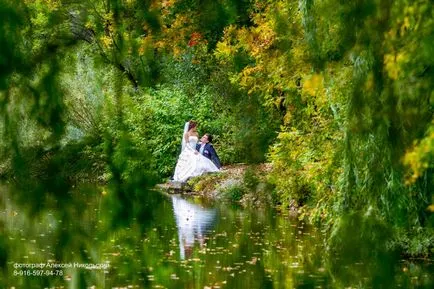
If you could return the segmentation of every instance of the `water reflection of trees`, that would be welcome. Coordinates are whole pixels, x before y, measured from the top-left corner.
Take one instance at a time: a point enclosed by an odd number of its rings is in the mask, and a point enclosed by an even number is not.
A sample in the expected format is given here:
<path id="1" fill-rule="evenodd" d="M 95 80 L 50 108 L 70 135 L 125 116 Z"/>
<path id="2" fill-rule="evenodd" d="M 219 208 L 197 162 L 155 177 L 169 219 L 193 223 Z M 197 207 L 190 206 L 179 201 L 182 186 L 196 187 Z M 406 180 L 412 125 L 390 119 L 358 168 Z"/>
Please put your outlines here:
<path id="1" fill-rule="evenodd" d="M 86 288 L 96 285 L 102 288 L 106 286 L 112 287 L 123 283 L 127 280 L 132 283 L 146 284 L 145 276 L 149 273 L 145 265 L 147 259 L 144 255 L 144 250 L 139 250 L 137 246 L 138 242 L 153 223 L 151 219 L 155 218 L 155 212 L 149 208 L 158 207 L 161 199 L 150 196 L 149 192 L 134 192 L 131 202 L 135 204 L 127 208 L 131 212 L 122 221 L 118 216 L 126 216 L 120 213 L 125 210 L 125 206 L 119 203 L 117 194 L 105 191 L 95 185 L 89 186 L 81 185 L 72 190 L 65 193 L 69 197 L 54 199 L 46 198 L 41 201 L 42 205 L 35 208 L 33 203 L 25 202 L 23 195 L 27 192 L 19 190 L 15 185 L 0 186 L 0 227 L 2 234 L 0 241 L 0 288 L 34 288 L 57 287 Z M 63 270 L 63 276 L 42 276 L 38 277 L 14 276 L 14 263 L 33 264 L 43 262 L 93 264 L 110 263 L 109 270 L 89 270 L 77 268 Z M 160 219 L 163 225 L 165 219 Z"/>
<path id="2" fill-rule="evenodd" d="M 64 270 L 64 276 L 46 276 L 32 277 L 14 276 L 14 263 L 21 263 L 28 264 L 53 262 L 58 263 L 67 263 L 71 262 L 86 263 L 99 263 L 99 251 L 100 243 L 94 240 L 98 231 L 98 219 L 93 217 L 99 213 L 94 210 L 95 204 L 99 200 L 94 193 L 88 196 L 68 193 L 69 197 L 64 199 L 60 197 L 56 200 L 47 198 L 42 201 L 43 206 L 35 208 L 32 203 L 26 203 L 23 197 L 25 193 L 12 188 L 12 186 L 2 187 L 0 200 L 1 210 L 0 226 L 4 229 L 3 233 L 5 237 L 4 247 L 0 249 L 5 255 L 5 263 L 0 274 L 2 274 L 0 287 L 5 288 L 16 286 L 20 288 L 42 288 L 50 286 L 59 286 L 68 282 L 64 279 L 73 278 L 74 282 L 81 284 L 90 284 L 97 276 L 88 272 L 79 272 L 79 270 Z"/>
<path id="3" fill-rule="evenodd" d="M 121 214 L 118 196 L 110 191 L 94 186 L 87 187 L 79 186 L 66 200 L 46 201 L 44 208 L 35 213 L 13 196 L 10 189 L 0 187 L 0 228 L 5 237 L 0 239 L 0 288 L 35 288 L 54 287 L 87 288 L 93 286 L 100 288 L 125 287 L 136 284 L 140 288 L 150 288 L 157 285 L 169 288 L 199 288 L 218 286 L 225 288 L 312 288 L 318 286 L 325 288 L 386 288 L 384 284 L 400 285 L 404 288 L 432 288 L 433 277 L 426 277 L 431 267 L 423 267 L 415 263 L 398 263 L 393 255 L 382 253 L 380 248 L 373 248 L 372 244 L 379 244 L 386 233 L 378 223 L 363 223 L 355 216 L 344 222 L 341 231 L 336 233 L 335 246 L 327 249 L 324 245 L 325 234 L 295 219 L 276 215 L 272 210 L 233 209 L 221 204 L 215 209 L 208 209 L 176 197 L 171 200 L 159 194 L 142 191 L 133 192 L 128 214 Z M 97 263 L 110 262 L 109 272 L 81 270 L 65 270 L 66 277 L 14 278 L 11 265 L 15 262 L 34 263 L 51 259 L 61 262 Z M 373 235 L 368 236 L 367 231 L 377 232 Z"/>

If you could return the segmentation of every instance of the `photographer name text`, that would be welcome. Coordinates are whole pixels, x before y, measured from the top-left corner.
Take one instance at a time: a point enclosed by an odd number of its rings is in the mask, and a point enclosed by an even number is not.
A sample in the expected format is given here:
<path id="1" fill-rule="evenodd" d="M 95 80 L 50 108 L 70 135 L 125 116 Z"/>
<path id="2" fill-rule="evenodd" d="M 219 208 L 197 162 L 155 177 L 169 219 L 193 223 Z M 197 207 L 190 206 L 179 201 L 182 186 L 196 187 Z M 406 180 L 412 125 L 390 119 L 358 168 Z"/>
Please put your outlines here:
<path id="1" fill-rule="evenodd" d="M 61 269 L 78 268 L 92 270 L 105 270 L 109 268 L 111 264 L 105 263 L 78 263 L 74 262 L 66 263 L 60 263 L 42 262 L 40 263 L 14 263 L 13 266 L 16 269 Z"/>

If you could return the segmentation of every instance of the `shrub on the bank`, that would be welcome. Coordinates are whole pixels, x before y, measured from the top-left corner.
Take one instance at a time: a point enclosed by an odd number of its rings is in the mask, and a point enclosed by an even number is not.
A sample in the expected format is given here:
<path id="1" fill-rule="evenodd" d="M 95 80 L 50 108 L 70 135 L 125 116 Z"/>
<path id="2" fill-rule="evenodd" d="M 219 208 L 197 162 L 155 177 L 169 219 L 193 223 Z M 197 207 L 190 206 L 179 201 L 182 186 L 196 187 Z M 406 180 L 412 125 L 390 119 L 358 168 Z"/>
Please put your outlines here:
<path id="1" fill-rule="evenodd" d="M 246 193 L 246 189 L 243 185 L 236 183 L 224 188 L 222 192 L 225 198 L 226 199 L 232 202 L 239 202 Z"/>

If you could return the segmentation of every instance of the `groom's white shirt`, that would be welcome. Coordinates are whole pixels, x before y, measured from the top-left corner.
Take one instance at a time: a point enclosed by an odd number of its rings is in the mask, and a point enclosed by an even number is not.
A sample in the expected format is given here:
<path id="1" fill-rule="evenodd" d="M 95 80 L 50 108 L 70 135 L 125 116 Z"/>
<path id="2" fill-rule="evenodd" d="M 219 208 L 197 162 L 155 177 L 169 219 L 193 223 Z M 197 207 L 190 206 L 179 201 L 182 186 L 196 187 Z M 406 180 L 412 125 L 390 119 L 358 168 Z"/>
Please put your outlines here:
<path id="1" fill-rule="evenodd" d="M 203 154 L 204 148 L 205 147 L 205 143 L 200 143 L 200 149 L 199 150 L 200 154 L 204 155 Z"/>

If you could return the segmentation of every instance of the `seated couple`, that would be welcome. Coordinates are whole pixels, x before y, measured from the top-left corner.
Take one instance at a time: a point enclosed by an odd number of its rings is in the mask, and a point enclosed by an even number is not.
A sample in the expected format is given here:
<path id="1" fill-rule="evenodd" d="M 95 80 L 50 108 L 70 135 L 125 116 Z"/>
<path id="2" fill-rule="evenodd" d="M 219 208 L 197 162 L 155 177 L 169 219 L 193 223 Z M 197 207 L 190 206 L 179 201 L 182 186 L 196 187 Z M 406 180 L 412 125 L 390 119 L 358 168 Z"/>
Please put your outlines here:
<path id="1" fill-rule="evenodd" d="M 173 180 L 177 182 L 186 182 L 189 178 L 201 175 L 208 172 L 218 172 L 221 167 L 220 161 L 215 150 L 210 142 L 212 141 L 212 137 L 210 134 L 206 134 L 200 139 L 200 143 L 198 143 L 197 123 L 194 121 L 188 121 L 184 127 L 184 132 L 182 140 L 182 150 L 179 156 L 175 169 Z"/>

